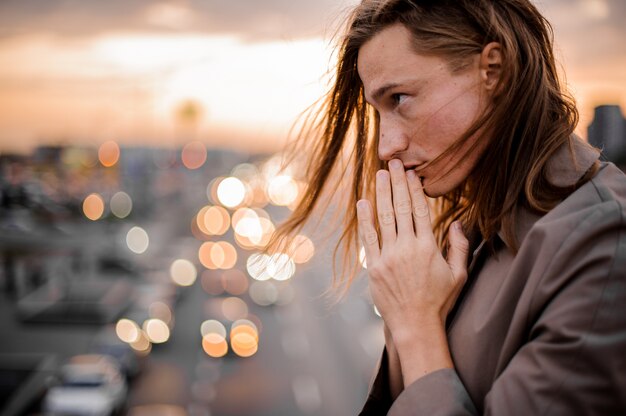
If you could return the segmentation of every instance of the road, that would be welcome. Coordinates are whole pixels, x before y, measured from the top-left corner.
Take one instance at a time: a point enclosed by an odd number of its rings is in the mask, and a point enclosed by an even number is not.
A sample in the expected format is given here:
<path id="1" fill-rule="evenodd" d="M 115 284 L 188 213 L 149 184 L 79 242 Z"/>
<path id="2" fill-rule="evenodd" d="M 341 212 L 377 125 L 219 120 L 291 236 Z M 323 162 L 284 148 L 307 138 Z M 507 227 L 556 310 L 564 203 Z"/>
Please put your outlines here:
<path id="1" fill-rule="evenodd" d="M 169 340 L 163 344 L 155 345 L 144 361 L 141 373 L 131 382 L 126 411 L 131 413 L 140 406 L 159 404 L 176 405 L 188 415 L 287 416 L 310 415 L 336 416 L 357 414 L 365 399 L 368 385 L 383 344 L 381 323 L 365 296 L 366 288 L 364 279 L 359 280 L 346 299 L 335 306 L 323 295 L 330 283 L 331 249 L 318 241 L 316 254 L 309 263 L 297 266 L 296 274 L 287 282 L 276 282 L 291 300 L 268 306 L 258 305 L 247 292 L 238 296 L 259 325 L 259 349 L 252 357 L 242 358 L 231 352 L 221 358 L 210 357 L 203 351 L 200 327 L 203 321 L 215 318 L 216 307 L 227 295 L 208 294 L 198 278 L 192 286 L 181 288 L 174 309 L 175 322 Z M 20 353 L 44 353 L 56 356 L 60 362 L 73 355 L 88 352 L 94 337 L 104 329 L 102 325 L 82 325 L 21 323 L 16 317 L 16 299 L 4 291 L 0 296 L 0 355 Z M 181 198 L 163 204 L 141 225 L 149 232 L 151 244 L 147 259 L 138 259 L 139 264 L 152 263 L 153 268 L 166 269 L 172 258 L 193 252 L 200 244 L 190 233 L 188 225 L 202 200 L 186 191 Z M 117 244 L 120 227 L 103 226 L 98 231 L 91 224 L 85 235 L 112 234 L 89 247 L 97 254 L 110 249 L 110 244 Z M 240 250 L 236 268 L 245 271 L 246 258 L 252 252 Z M 205 270 L 203 279 L 210 279 L 222 272 L 215 270 Z M 102 278 L 97 270 L 92 278 Z M 255 282 L 248 276 L 248 285 Z"/>

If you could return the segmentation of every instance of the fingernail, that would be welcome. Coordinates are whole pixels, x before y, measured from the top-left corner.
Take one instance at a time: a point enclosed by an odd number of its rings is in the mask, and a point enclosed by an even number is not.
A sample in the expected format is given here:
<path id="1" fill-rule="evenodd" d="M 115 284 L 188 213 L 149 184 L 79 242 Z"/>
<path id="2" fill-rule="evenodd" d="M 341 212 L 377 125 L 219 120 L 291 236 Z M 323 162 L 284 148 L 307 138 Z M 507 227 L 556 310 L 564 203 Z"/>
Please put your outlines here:
<path id="1" fill-rule="evenodd" d="M 389 164 L 390 166 L 397 169 L 397 168 L 401 168 L 403 165 L 401 161 L 397 159 L 394 159 L 389 162 Z"/>
<path id="2" fill-rule="evenodd" d="M 408 170 L 407 172 L 407 176 L 411 179 L 415 179 L 416 178 L 416 174 L 414 170 Z"/>

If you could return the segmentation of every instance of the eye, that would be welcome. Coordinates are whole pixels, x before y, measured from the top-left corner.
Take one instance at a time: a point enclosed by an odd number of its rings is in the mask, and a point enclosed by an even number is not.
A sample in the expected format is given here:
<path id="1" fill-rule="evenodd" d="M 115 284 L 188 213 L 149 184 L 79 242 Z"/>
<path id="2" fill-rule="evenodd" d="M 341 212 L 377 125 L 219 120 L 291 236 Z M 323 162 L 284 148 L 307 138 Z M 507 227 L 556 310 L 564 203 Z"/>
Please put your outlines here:
<path id="1" fill-rule="evenodd" d="M 391 98 L 395 106 L 397 106 L 401 104 L 408 96 L 408 95 L 401 93 L 395 93 L 391 95 Z"/>

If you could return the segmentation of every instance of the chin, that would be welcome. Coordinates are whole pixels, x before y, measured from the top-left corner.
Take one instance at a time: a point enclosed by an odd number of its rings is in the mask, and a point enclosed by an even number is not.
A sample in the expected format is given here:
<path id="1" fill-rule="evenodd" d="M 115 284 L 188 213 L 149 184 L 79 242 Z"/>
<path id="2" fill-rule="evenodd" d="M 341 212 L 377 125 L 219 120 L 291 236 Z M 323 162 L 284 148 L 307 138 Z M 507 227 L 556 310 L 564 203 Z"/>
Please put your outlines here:
<path id="1" fill-rule="evenodd" d="M 442 195 L 439 191 L 438 187 L 436 185 L 432 186 L 429 185 L 426 179 L 422 179 L 422 184 L 423 190 L 425 195 L 431 198 L 435 198 Z"/>
<path id="2" fill-rule="evenodd" d="M 450 186 L 451 185 L 444 180 L 433 181 L 435 183 L 429 183 L 429 180 L 423 177 L 422 182 L 423 188 L 425 195 L 431 198 L 436 198 L 445 195 L 453 190 L 454 188 Z"/>

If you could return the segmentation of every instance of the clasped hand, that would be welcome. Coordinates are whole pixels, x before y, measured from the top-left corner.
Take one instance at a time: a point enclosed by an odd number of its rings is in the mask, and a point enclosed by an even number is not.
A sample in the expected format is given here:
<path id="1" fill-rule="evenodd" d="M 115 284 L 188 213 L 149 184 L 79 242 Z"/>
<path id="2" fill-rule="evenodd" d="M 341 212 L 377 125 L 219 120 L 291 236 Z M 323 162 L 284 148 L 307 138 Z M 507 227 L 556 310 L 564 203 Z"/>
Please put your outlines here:
<path id="1" fill-rule="evenodd" d="M 448 259 L 444 258 L 438 246 L 432 230 L 429 208 L 420 179 L 414 170 L 405 171 L 401 160 L 393 159 L 389 164 L 389 171 L 379 170 L 376 176 L 376 198 L 380 237 L 375 228 L 372 205 L 366 200 L 357 201 L 359 235 L 365 251 L 369 277 L 370 294 L 383 319 L 394 337 L 403 331 L 422 327 L 426 324 L 444 325 L 446 318 L 467 278 L 466 264 L 469 246 L 459 222 L 452 223 L 449 233 Z"/>

